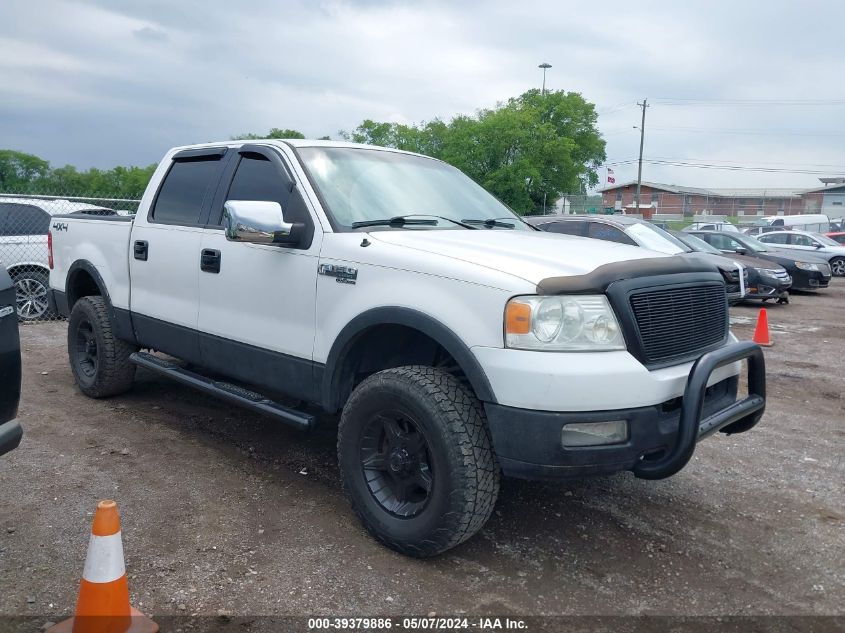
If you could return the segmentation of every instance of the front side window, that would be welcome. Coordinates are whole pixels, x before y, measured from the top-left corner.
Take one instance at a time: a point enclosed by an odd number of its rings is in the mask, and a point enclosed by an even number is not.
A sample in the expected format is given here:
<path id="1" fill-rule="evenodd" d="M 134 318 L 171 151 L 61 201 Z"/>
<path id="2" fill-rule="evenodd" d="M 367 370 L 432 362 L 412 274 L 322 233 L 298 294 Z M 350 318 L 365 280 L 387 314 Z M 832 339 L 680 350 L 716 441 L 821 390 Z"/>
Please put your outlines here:
<path id="1" fill-rule="evenodd" d="M 437 160 L 399 152 L 352 148 L 324 147 L 304 147 L 297 150 L 304 167 L 319 194 L 336 230 L 354 230 L 354 224 L 408 216 L 429 221 L 428 225 L 415 225 L 409 228 L 433 229 L 460 228 L 455 222 L 468 222 L 482 226 L 484 221 L 490 221 L 487 227 L 532 230 L 507 207 L 456 168 Z"/>
<path id="2" fill-rule="evenodd" d="M 735 251 L 742 246 L 727 236 L 720 234 L 706 234 L 702 236 L 709 244 L 722 251 Z"/>
<path id="3" fill-rule="evenodd" d="M 814 247 L 817 243 L 811 238 L 805 235 L 799 234 L 793 234 L 789 237 L 791 237 L 790 242 L 792 245 L 810 247 Z"/>
<path id="4" fill-rule="evenodd" d="M 305 248 L 310 245 L 314 227 L 309 212 L 296 188 L 291 188 L 287 176 L 282 174 L 279 166 L 261 154 L 245 153 L 241 158 L 227 194 L 226 200 L 265 201 L 277 202 L 281 207 L 285 221 L 306 224 L 306 236 L 300 245 Z M 212 219 L 212 224 L 219 225 L 222 220 L 222 207 Z"/>
<path id="5" fill-rule="evenodd" d="M 219 155 L 207 157 L 201 157 L 190 160 L 180 160 L 174 161 L 163 182 L 159 191 L 150 216 L 153 222 L 171 224 L 194 225 L 199 222 L 204 200 L 216 178 L 220 164 Z"/>

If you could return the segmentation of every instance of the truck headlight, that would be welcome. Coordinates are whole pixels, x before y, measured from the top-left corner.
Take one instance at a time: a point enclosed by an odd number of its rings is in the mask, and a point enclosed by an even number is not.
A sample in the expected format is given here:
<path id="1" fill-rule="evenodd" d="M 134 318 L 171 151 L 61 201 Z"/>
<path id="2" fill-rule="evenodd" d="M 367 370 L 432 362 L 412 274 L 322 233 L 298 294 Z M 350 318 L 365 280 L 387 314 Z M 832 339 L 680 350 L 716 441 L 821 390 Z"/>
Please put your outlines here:
<path id="1" fill-rule="evenodd" d="M 819 269 L 818 265 L 814 263 L 796 261 L 795 263 L 796 267 L 803 270 L 812 271 L 818 271 Z"/>
<path id="2" fill-rule="evenodd" d="M 505 343 L 507 347 L 516 349 L 550 351 L 596 351 L 625 349 L 625 343 L 615 316 L 605 295 L 564 295 L 560 296 L 533 296 L 515 297 L 508 302 L 505 313 Z"/>

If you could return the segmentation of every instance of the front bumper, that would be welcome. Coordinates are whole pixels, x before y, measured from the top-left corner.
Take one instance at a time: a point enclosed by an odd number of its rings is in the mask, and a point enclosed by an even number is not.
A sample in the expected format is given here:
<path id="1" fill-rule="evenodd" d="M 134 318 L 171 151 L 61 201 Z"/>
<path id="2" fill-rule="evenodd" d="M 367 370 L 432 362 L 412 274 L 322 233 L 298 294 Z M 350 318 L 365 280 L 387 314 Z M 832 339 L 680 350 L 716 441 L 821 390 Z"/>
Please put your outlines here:
<path id="1" fill-rule="evenodd" d="M 816 290 L 820 288 L 827 288 L 832 275 L 823 273 L 820 271 L 808 271 L 797 269 L 792 273 L 793 281 L 792 289 L 803 290 Z"/>
<path id="2" fill-rule="evenodd" d="M 23 430 L 19 423 L 15 420 L 10 421 L 0 425 L 0 455 L 3 455 L 17 448 L 23 435 Z"/>
<path id="3" fill-rule="evenodd" d="M 495 450 L 505 475 L 529 479 L 554 479 L 611 473 L 629 470 L 640 478 L 656 479 L 668 477 L 682 469 L 694 452 L 697 441 L 717 431 L 736 433 L 748 430 L 758 423 L 765 408 L 765 368 L 761 349 L 753 343 L 734 343 L 703 355 L 690 370 L 682 397 L 668 400 L 656 405 L 617 410 L 565 412 L 532 410 L 487 403 L 485 407 Z M 623 444 L 570 448 L 562 446 L 562 430 L 566 424 L 626 420 L 629 438 Z M 719 369 L 748 358 L 749 395 L 740 401 L 736 401 L 738 378 L 734 375 L 712 384 L 712 375 Z M 604 386 L 612 391 L 613 383 Z"/>
<path id="4" fill-rule="evenodd" d="M 785 279 L 771 275 L 761 274 L 757 274 L 750 282 L 746 299 L 760 299 L 783 298 L 788 297 L 788 291 L 792 285 L 792 279 L 789 275 Z"/>

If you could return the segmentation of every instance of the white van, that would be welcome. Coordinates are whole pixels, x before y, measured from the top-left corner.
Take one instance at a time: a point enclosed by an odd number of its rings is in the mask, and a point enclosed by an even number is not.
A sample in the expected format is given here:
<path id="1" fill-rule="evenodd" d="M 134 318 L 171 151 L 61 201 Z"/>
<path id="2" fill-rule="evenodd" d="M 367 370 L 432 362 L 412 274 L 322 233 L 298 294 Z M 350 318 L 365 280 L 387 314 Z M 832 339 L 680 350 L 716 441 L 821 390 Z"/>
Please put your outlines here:
<path id="1" fill-rule="evenodd" d="M 830 220 L 827 215 L 821 214 L 797 214 L 799 215 L 777 216 L 769 216 L 758 218 L 753 227 L 744 231 L 750 235 L 759 235 L 774 230 L 793 229 L 819 233 L 825 233 L 830 231 Z"/>

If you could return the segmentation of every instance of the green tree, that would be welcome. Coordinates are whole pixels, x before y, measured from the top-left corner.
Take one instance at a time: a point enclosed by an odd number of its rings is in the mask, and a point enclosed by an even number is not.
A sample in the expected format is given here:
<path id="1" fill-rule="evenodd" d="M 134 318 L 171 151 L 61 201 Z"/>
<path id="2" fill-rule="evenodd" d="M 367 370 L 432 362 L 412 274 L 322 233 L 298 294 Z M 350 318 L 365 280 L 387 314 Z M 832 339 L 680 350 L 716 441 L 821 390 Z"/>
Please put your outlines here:
<path id="1" fill-rule="evenodd" d="M 49 162 L 33 155 L 13 150 L 0 150 L 0 192 L 28 192 L 30 183 L 47 175 L 49 171 Z"/>

